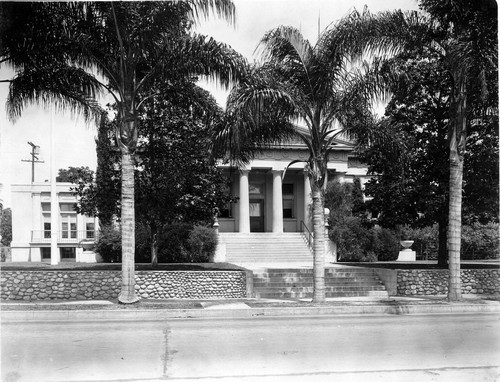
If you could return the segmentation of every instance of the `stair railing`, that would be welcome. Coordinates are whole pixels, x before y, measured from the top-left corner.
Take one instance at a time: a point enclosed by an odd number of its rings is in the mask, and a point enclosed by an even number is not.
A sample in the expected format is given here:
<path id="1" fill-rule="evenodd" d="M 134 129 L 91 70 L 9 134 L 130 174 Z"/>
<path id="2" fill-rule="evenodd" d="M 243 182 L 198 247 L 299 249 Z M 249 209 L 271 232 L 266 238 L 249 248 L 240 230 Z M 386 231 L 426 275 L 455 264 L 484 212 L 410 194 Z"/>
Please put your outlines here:
<path id="1" fill-rule="evenodd" d="M 310 249 L 312 249 L 313 241 L 314 236 L 313 235 L 305 223 L 301 219 L 301 232 L 306 243 Z"/>

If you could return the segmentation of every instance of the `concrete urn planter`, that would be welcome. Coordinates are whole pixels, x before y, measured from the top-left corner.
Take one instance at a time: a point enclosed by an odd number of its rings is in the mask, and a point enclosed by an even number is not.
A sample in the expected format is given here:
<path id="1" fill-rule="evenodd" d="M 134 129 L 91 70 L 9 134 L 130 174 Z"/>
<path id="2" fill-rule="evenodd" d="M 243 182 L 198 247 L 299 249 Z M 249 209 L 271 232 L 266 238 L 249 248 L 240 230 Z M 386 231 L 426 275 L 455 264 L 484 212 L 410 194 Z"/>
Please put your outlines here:
<path id="1" fill-rule="evenodd" d="M 399 252 L 399 255 L 397 261 L 416 261 L 416 252 L 412 250 L 410 248 L 414 242 L 413 240 L 402 240 L 400 243 L 403 248 L 403 250 Z"/>
<path id="2" fill-rule="evenodd" d="M 410 247 L 413 245 L 414 241 L 412 240 L 404 240 L 400 242 L 401 246 L 405 249 L 403 249 L 404 251 L 411 250 Z"/>
<path id="3" fill-rule="evenodd" d="M 85 250 L 92 250 L 94 248 L 95 244 L 95 242 L 93 241 L 82 241 L 81 243 L 80 241 L 80 246 Z"/>

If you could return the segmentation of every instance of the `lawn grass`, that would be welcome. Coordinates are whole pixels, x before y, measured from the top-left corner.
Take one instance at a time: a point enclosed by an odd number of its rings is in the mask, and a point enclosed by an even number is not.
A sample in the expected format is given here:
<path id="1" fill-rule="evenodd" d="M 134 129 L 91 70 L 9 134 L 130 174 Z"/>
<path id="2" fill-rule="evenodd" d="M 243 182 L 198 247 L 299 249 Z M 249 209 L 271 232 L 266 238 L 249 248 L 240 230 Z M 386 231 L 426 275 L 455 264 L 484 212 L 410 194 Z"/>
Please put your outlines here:
<path id="1" fill-rule="evenodd" d="M 77 271 L 121 271 L 121 263 L 88 263 L 62 262 L 57 265 L 51 265 L 47 262 L 18 262 L 14 263 L 0 263 L 0 268 L 6 271 L 52 271 L 56 270 Z M 151 263 L 136 263 L 135 266 L 136 271 L 213 271 L 244 270 L 246 268 L 229 263 L 161 263 L 156 267 L 152 267 Z M 437 266 L 437 261 L 428 261 L 402 262 L 392 261 L 390 262 L 347 262 L 335 263 L 338 265 L 360 267 L 392 269 L 443 269 Z M 469 260 L 461 262 L 461 269 L 500 269 L 500 263 L 498 258 L 494 260 L 481 260 L 475 261 Z M 272 262 L 268 268 L 273 268 Z M 293 264 L 289 267 L 293 268 Z"/>
<path id="2" fill-rule="evenodd" d="M 56 270 L 77 271 L 121 271 L 122 263 L 88 263 L 62 262 L 56 266 L 46 262 L 16 262 L 14 263 L 0 263 L 0 269 L 7 271 L 52 271 Z M 135 263 L 135 271 L 219 271 L 244 270 L 245 268 L 229 263 L 161 263 L 156 267 L 152 267 L 151 263 Z"/>
<path id="3" fill-rule="evenodd" d="M 437 260 L 435 261 L 426 261 L 404 262 L 391 261 L 387 262 L 347 262 L 337 263 L 347 266 L 376 268 L 391 269 L 400 269 L 404 270 L 413 269 L 434 269 L 438 270 L 447 268 L 442 268 L 437 265 Z M 500 269 L 500 262 L 498 258 L 493 260 L 461 260 L 461 269 Z"/>

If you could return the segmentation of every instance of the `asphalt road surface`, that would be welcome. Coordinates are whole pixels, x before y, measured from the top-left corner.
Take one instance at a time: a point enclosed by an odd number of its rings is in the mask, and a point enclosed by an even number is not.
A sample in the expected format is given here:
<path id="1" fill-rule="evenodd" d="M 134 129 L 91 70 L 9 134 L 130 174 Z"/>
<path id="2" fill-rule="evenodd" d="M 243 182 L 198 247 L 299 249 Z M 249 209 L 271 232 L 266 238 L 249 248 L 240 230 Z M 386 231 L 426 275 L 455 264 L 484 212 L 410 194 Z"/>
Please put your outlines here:
<path id="1" fill-rule="evenodd" d="M 197 381 L 376 381 L 500 381 L 500 314 L 456 314 L 451 315 L 318 316 L 308 317 L 233 319 L 183 319 L 164 321 L 98 321 L 1 323 L 1 382 L 24 381 Z"/>

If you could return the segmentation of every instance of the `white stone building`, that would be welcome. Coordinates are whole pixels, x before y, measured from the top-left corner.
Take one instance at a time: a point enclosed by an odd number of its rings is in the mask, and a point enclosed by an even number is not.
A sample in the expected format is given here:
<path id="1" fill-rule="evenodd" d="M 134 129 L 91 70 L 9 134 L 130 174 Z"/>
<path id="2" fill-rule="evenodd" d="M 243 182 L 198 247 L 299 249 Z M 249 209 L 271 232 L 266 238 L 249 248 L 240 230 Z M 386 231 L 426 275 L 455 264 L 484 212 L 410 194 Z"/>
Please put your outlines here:
<path id="1" fill-rule="evenodd" d="M 56 187 L 57 199 L 57 217 L 58 225 L 56 229 L 51 228 L 51 186 L 49 182 L 43 183 L 24 184 L 11 186 L 12 198 L 12 241 L 11 246 L 13 262 L 28 262 L 51 261 L 51 235 L 57 235 L 57 261 L 96 262 L 95 253 L 86 249 L 87 244 L 95 241 L 97 232 L 97 219 L 78 214 L 74 211 L 73 207 L 77 199 L 70 191 L 71 183 L 57 183 Z"/>
<path id="2" fill-rule="evenodd" d="M 238 198 L 236 202 L 229 205 L 218 215 L 219 232 L 238 232 L 242 233 L 257 232 L 267 232 L 278 233 L 303 231 L 303 224 L 310 229 L 311 190 L 309 181 L 305 170 L 305 162 L 298 162 L 288 168 L 283 179 L 284 170 L 294 160 L 307 160 L 308 152 L 304 144 L 294 143 L 266 149 L 253 160 L 246 168 L 237 169 L 226 166 L 222 166 L 230 179 L 231 187 L 230 194 Z M 347 142 L 338 140 L 330 156 L 328 165 L 329 175 L 328 179 L 343 182 L 352 182 L 355 176 L 360 178 L 362 185 L 370 178 L 367 174 L 367 168 L 352 154 L 353 146 Z"/>

